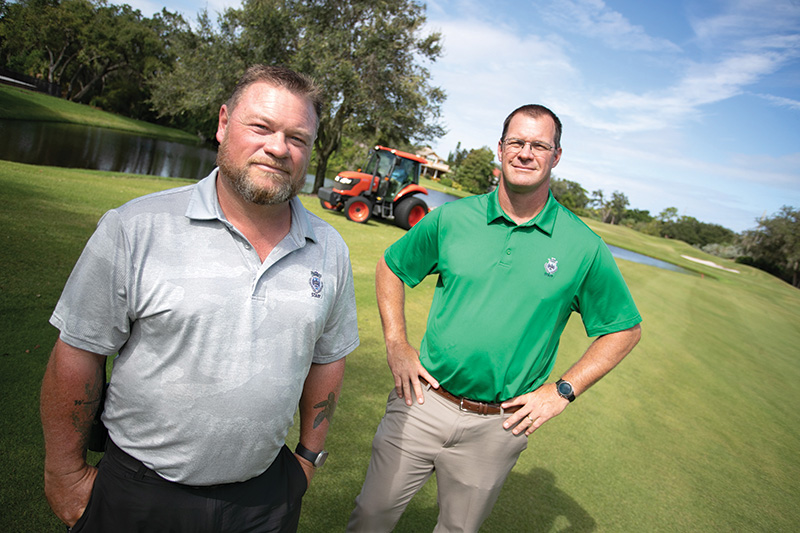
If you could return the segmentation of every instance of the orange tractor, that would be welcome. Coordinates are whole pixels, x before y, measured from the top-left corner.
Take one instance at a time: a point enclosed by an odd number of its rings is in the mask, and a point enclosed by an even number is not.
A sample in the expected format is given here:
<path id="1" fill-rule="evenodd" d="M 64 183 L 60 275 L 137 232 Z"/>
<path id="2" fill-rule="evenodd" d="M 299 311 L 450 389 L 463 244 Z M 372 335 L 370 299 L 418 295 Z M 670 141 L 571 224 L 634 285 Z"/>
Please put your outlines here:
<path id="1" fill-rule="evenodd" d="M 420 195 L 428 195 L 427 190 L 418 184 L 421 166 L 429 163 L 424 158 L 405 152 L 381 146 L 375 146 L 363 171 L 343 171 L 336 176 L 334 186 L 320 188 L 317 194 L 324 209 L 342 210 L 349 220 L 360 223 L 365 223 L 373 216 L 391 220 L 404 229 L 411 229 L 429 210 L 427 205 Z"/>

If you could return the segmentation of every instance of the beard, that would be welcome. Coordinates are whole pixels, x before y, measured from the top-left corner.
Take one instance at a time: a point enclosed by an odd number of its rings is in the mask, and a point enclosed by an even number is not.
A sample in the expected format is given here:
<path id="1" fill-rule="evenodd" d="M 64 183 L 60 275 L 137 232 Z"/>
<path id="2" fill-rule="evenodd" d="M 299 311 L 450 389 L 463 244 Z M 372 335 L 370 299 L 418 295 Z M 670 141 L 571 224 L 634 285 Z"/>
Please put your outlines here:
<path id="1" fill-rule="evenodd" d="M 281 163 L 266 155 L 259 160 L 249 160 L 242 166 L 238 166 L 233 162 L 227 142 L 223 141 L 218 148 L 217 161 L 220 175 L 230 183 L 236 191 L 245 201 L 259 205 L 277 205 L 287 201 L 299 193 L 305 182 L 305 169 L 299 173 L 293 173 Z M 265 172 L 254 169 L 251 164 L 261 162 L 285 170 L 289 176 L 279 173 Z M 269 183 L 264 186 L 259 185 L 251 176 L 250 172 L 257 172 L 269 178 Z"/>

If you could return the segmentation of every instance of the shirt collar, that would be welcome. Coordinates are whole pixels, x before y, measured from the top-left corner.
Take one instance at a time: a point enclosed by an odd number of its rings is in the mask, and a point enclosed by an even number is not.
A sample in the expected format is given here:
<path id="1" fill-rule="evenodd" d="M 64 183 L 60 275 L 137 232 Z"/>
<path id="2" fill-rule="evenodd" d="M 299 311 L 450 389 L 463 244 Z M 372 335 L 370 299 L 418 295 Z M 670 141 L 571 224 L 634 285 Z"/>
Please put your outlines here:
<path id="1" fill-rule="evenodd" d="M 187 218 L 195 220 L 218 220 L 227 225 L 231 225 L 223 213 L 217 196 L 216 181 L 218 174 L 218 168 L 215 168 L 208 176 L 197 183 L 194 189 L 185 214 Z M 289 201 L 292 214 L 292 221 L 289 235 L 299 246 L 303 246 L 307 238 L 317 243 L 308 213 L 296 196 Z"/>
<path id="2" fill-rule="evenodd" d="M 518 225 L 521 227 L 534 226 L 543 232 L 548 235 L 552 235 L 558 211 L 558 204 L 553 196 L 551 191 L 548 191 L 548 198 L 544 207 L 538 215 L 529 221 Z M 499 203 L 498 189 L 497 188 L 488 195 L 487 216 L 487 225 L 501 218 L 507 221 L 512 225 L 516 225 L 504 212 Z"/>

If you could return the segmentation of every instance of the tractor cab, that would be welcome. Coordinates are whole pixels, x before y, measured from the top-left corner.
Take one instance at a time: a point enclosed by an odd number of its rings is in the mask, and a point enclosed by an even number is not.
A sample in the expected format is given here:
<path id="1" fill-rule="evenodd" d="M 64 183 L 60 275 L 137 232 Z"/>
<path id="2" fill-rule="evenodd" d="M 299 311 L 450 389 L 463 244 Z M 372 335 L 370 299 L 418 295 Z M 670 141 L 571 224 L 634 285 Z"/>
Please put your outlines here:
<path id="1" fill-rule="evenodd" d="M 427 195 L 427 189 L 418 185 L 421 166 L 428 161 L 413 154 L 377 145 L 371 152 L 367 164 L 357 171 L 344 171 L 338 174 L 335 179 L 336 184 L 331 188 L 320 188 L 318 194 L 322 206 L 327 209 L 343 210 L 349 220 L 365 224 L 372 216 L 393 220 L 398 226 L 408 229 L 418 222 L 428 211 L 428 207 L 419 195 Z"/>

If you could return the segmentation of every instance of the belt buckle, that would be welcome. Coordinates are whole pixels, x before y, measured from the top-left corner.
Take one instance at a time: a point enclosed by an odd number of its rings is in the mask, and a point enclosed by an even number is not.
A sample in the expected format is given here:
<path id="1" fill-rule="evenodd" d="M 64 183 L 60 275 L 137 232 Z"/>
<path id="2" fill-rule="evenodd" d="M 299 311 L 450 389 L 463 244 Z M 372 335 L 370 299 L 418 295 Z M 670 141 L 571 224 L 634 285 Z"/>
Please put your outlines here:
<path id="1" fill-rule="evenodd" d="M 461 397 L 460 399 L 459 410 L 462 411 L 467 411 L 469 410 L 465 409 L 463 405 L 464 401 L 464 397 Z"/>

